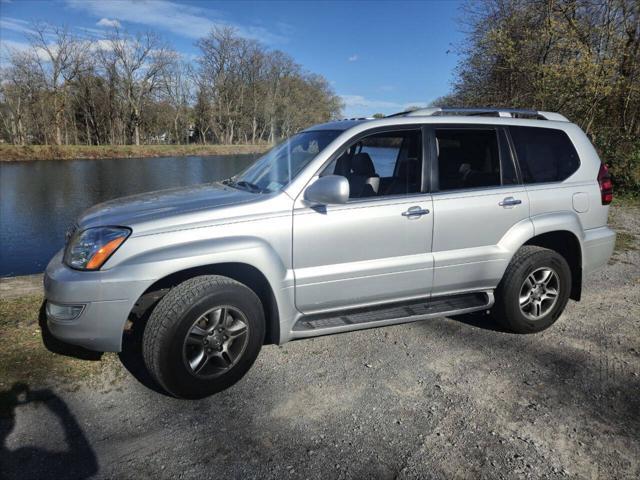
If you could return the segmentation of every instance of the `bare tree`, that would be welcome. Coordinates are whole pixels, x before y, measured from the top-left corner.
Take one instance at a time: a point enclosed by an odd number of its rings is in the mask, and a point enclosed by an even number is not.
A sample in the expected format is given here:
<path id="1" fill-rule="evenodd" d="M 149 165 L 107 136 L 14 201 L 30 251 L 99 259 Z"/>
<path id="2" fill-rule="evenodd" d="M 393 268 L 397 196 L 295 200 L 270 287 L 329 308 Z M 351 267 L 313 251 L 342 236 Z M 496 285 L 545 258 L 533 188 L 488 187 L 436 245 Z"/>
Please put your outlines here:
<path id="1" fill-rule="evenodd" d="M 163 86 L 163 94 L 174 110 L 173 122 L 174 136 L 176 143 L 181 144 L 187 126 L 186 121 L 193 95 L 193 74 L 191 65 L 175 55 L 175 57 L 168 67 L 164 77 Z"/>
<path id="2" fill-rule="evenodd" d="M 198 43 L 201 55 L 197 62 L 188 62 L 169 48 L 153 33 L 132 36 L 117 29 L 112 30 L 107 38 L 94 41 L 75 37 L 63 28 L 40 26 L 30 36 L 31 48 L 25 52 L 14 52 L 7 61 L 0 86 L 0 139 L 17 143 L 58 143 L 111 144 L 197 141 L 223 143 L 247 143 L 274 142 L 313 123 L 327 120 L 338 115 L 341 107 L 339 100 L 323 78 L 303 71 L 290 57 L 282 52 L 270 50 L 257 41 L 244 38 L 232 29 L 215 29 Z"/>
<path id="3" fill-rule="evenodd" d="M 51 94 L 53 105 L 55 136 L 55 143 L 61 146 L 64 115 L 67 100 L 68 85 L 78 76 L 88 49 L 88 43 L 81 41 L 71 33 L 69 29 L 65 26 L 60 27 L 42 23 L 33 24 L 32 32 L 27 34 L 31 44 L 33 61 L 39 68 L 42 78 Z"/>
<path id="4" fill-rule="evenodd" d="M 109 37 L 108 47 L 101 50 L 104 64 L 112 65 L 113 73 L 118 83 L 119 92 L 127 106 L 129 111 L 129 119 L 135 145 L 140 145 L 140 126 L 142 118 L 142 106 L 149 96 L 159 88 L 162 78 L 175 55 L 171 52 L 152 31 L 132 37 L 124 34 L 116 28 Z"/>

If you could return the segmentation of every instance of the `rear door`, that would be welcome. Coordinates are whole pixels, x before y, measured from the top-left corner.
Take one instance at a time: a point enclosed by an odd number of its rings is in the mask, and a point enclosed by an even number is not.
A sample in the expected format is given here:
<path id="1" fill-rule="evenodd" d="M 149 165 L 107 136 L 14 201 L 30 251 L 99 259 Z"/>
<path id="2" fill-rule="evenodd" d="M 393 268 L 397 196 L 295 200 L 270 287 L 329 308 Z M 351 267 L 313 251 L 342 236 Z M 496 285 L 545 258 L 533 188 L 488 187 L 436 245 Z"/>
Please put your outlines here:
<path id="1" fill-rule="evenodd" d="M 488 126 L 434 125 L 429 131 L 433 145 L 431 152 L 431 183 L 433 202 L 434 224 L 433 246 L 434 265 L 433 296 L 464 291 L 496 288 L 510 257 L 508 251 L 500 244 L 507 231 L 524 221 L 530 228 L 528 196 L 519 179 L 506 133 L 502 127 Z"/>

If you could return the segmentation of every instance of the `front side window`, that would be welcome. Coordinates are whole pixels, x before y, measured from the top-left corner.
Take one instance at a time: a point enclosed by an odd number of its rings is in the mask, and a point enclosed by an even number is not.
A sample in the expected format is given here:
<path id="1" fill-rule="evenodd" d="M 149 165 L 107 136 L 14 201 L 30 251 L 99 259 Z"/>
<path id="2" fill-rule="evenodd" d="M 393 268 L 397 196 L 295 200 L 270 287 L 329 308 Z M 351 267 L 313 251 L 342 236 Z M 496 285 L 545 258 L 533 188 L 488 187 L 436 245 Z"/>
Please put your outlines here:
<path id="1" fill-rule="evenodd" d="M 317 130 L 313 131 L 302 132 L 293 136 L 277 146 L 261 157 L 245 171 L 225 182 L 229 185 L 238 188 L 260 193 L 269 193 L 281 190 L 287 185 L 330 143 L 339 135 L 342 131 L 330 130 Z"/>
<path id="2" fill-rule="evenodd" d="M 350 199 L 396 195 L 404 195 L 421 192 L 422 152 L 421 130 L 405 130 L 399 131 L 378 133 L 363 138 L 351 144 L 323 171 L 321 175 L 333 174 L 345 176 L 349 182 L 350 190 Z"/>
<path id="3" fill-rule="evenodd" d="M 509 127 L 515 148 L 524 183 L 538 183 L 563 181 L 578 170 L 580 164 L 578 155 L 571 141 L 565 132 L 555 129 L 532 127 Z"/>
<path id="4" fill-rule="evenodd" d="M 496 129 L 448 128 L 435 129 L 438 170 L 439 191 L 493 187 L 518 183 L 511 158 L 506 155 L 501 155 L 501 142 L 505 141 Z"/>

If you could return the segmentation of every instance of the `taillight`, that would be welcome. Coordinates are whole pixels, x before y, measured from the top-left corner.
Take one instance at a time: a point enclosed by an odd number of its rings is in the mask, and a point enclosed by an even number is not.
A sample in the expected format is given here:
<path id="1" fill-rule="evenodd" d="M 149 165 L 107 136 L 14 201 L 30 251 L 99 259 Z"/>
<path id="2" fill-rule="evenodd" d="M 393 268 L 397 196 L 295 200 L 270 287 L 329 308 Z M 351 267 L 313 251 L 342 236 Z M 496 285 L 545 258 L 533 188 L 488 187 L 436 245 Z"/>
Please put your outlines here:
<path id="1" fill-rule="evenodd" d="M 601 197 L 602 205 L 607 205 L 611 203 L 613 199 L 613 186 L 607 165 L 603 163 L 600 168 L 597 177 L 601 193 Z"/>

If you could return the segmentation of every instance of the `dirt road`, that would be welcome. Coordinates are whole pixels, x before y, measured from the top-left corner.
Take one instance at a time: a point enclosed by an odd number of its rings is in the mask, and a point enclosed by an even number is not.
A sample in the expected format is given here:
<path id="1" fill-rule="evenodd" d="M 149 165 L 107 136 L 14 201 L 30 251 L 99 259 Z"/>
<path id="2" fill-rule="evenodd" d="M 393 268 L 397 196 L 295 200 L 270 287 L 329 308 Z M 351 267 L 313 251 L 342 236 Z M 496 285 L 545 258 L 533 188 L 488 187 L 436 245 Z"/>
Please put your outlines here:
<path id="1" fill-rule="evenodd" d="M 538 335 L 520 336 L 502 332 L 486 317 L 446 318 L 266 347 L 249 375 L 234 388 L 206 400 L 190 402 L 171 399 L 146 388 L 117 365 L 89 385 L 82 382 L 75 388 L 58 386 L 54 378 L 40 385 L 16 385 L 2 393 L 0 428 L 0 477 L 7 478 L 293 478 L 639 478 L 640 470 L 640 209 L 616 209 L 612 220 L 627 233 L 623 248 L 606 268 L 587 278 L 582 302 L 570 302 L 566 312 L 552 328 Z"/>

